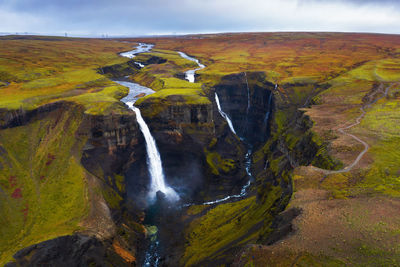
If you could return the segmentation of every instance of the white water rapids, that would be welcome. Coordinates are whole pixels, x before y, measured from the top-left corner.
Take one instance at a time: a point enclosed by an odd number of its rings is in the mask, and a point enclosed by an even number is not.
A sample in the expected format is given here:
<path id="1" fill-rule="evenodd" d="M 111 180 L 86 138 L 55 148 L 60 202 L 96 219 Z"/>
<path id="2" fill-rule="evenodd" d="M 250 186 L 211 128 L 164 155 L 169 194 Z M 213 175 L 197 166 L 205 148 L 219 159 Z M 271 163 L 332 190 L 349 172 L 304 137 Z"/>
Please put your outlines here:
<path id="1" fill-rule="evenodd" d="M 195 72 L 204 68 L 205 68 L 205 65 L 201 64 L 198 59 L 191 57 L 182 52 L 178 51 L 179 55 L 184 58 L 194 62 L 196 62 L 199 67 L 199 68 L 194 69 L 186 71 L 185 74 L 185 79 L 192 83 L 196 82 L 195 81 Z"/>
<path id="2" fill-rule="evenodd" d="M 133 50 L 121 53 L 120 54 L 121 56 L 130 58 L 134 58 L 136 55 L 136 54 L 149 52 L 154 46 L 153 44 L 138 43 L 140 44 Z"/>

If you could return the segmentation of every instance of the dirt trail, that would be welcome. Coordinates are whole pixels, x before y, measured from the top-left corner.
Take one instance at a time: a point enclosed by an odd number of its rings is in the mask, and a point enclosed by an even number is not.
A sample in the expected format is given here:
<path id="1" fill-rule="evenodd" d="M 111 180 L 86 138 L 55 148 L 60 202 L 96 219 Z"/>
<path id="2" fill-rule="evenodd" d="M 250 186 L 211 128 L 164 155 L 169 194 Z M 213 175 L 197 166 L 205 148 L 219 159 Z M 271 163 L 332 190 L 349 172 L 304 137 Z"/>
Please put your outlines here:
<path id="1" fill-rule="evenodd" d="M 379 100 L 387 96 L 389 90 L 394 84 L 389 85 L 383 92 L 384 86 L 385 85 L 381 84 L 378 90 L 371 95 L 372 96 L 376 95 L 377 93 L 382 92 L 383 94 L 381 97 L 377 98 L 361 107 L 360 106 L 361 114 L 358 118 L 357 116 L 355 123 L 354 123 L 350 125 L 339 128 L 338 131 L 343 134 L 351 137 L 360 143 L 364 146 L 364 148 L 357 157 L 351 164 L 340 170 L 335 170 L 335 171 L 323 169 L 316 167 L 312 166 L 313 169 L 324 173 L 325 175 L 325 176 L 322 181 L 325 179 L 326 175 L 348 172 L 353 169 L 353 167 L 357 165 L 362 158 L 369 149 L 369 144 L 364 141 L 358 137 L 352 134 L 346 132 L 345 130 L 349 129 L 355 126 L 360 124 L 366 113 L 366 109 Z"/>

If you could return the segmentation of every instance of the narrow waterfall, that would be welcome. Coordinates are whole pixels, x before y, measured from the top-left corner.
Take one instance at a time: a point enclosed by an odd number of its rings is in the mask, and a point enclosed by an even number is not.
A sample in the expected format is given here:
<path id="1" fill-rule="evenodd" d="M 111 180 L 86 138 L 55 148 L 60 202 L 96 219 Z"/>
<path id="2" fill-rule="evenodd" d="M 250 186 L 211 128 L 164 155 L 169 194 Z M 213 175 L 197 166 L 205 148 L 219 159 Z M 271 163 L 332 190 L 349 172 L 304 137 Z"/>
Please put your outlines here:
<path id="1" fill-rule="evenodd" d="M 152 136 L 148 127 L 141 115 L 141 113 L 139 109 L 133 106 L 132 105 L 132 110 L 136 113 L 137 121 L 144 136 L 146 144 L 147 156 L 147 163 L 151 178 L 150 190 L 149 195 L 152 200 L 155 200 L 157 192 L 160 191 L 164 193 L 169 200 L 174 201 L 180 200 L 178 194 L 170 187 L 165 183 L 164 175 L 162 167 L 162 163 L 161 158 L 154 139 Z"/>
<path id="2" fill-rule="evenodd" d="M 268 103 L 268 112 L 267 110 L 265 118 L 264 120 L 264 124 L 268 123 L 268 121 L 271 109 L 272 93 L 272 91 L 269 96 Z"/>
<path id="3" fill-rule="evenodd" d="M 250 104 L 250 91 L 248 81 L 246 72 L 244 72 L 245 80 L 246 80 L 247 90 L 247 101 L 248 99 L 247 104 L 247 115 L 249 114 Z"/>
<path id="4" fill-rule="evenodd" d="M 231 131 L 236 135 L 236 133 L 233 126 L 232 122 L 229 117 L 226 113 L 222 111 L 219 100 L 217 93 L 215 93 L 215 99 L 218 109 L 218 110 L 222 117 L 226 120 Z"/>

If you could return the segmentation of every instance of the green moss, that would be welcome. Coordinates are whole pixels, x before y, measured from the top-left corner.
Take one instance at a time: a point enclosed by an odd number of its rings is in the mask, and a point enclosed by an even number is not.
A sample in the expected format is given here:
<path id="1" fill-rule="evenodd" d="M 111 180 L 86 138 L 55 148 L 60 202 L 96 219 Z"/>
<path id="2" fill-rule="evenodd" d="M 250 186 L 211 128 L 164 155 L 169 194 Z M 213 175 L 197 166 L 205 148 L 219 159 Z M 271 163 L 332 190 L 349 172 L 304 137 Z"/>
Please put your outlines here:
<path id="1" fill-rule="evenodd" d="M 129 45 L 96 40 L 55 40 L 1 40 L 2 44 L 0 51 L 0 81 L 11 82 L 8 86 L 2 87 L 2 96 L 0 100 L 0 108 L 15 109 L 22 108 L 26 110 L 34 109 L 43 104 L 83 94 L 97 92 L 110 85 L 111 81 L 105 80 L 103 76 L 97 73 L 95 69 L 108 64 L 122 63 L 128 61 L 115 53 Z"/>
<path id="2" fill-rule="evenodd" d="M 118 189 L 120 193 L 124 193 L 125 191 L 125 177 L 122 175 L 114 175 L 115 185 L 116 183 L 117 189 Z"/>
<path id="3" fill-rule="evenodd" d="M 163 88 L 174 88 L 193 89 L 201 89 L 202 84 L 200 83 L 191 83 L 186 80 L 184 80 L 176 78 L 163 78 L 164 85 Z"/>
<path id="4" fill-rule="evenodd" d="M 221 155 L 216 152 L 210 152 L 206 150 L 205 152 L 206 154 L 206 159 L 207 163 L 210 168 L 212 173 L 215 175 L 220 175 L 220 172 L 227 173 L 237 168 L 236 167 L 235 160 L 231 159 L 222 158 Z"/>
<path id="5" fill-rule="evenodd" d="M 280 164 L 285 157 L 283 154 L 282 156 L 275 158 L 274 159 L 270 161 L 269 169 L 275 173 L 277 174 L 283 169 L 280 166 Z"/>
<path id="6" fill-rule="evenodd" d="M 85 112 L 89 114 L 96 115 L 119 114 L 125 114 L 129 112 L 127 109 L 119 100 L 123 97 L 128 93 L 128 89 L 123 86 L 112 84 L 95 93 L 88 93 L 73 97 L 65 98 L 66 101 L 72 101 L 76 103 L 80 104 L 84 106 L 86 110 Z"/>
<path id="7" fill-rule="evenodd" d="M 155 75 L 152 74 L 145 69 L 142 69 L 141 71 L 134 75 L 130 77 L 133 81 L 137 83 L 152 89 L 156 91 L 161 89 L 164 88 L 164 81 Z"/>
<path id="8" fill-rule="evenodd" d="M 285 141 L 289 149 L 294 149 L 296 145 L 299 141 L 301 137 L 301 135 L 288 132 L 285 137 Z"/>
<path id="9" fill-rule="evenodd" d="M 211 260 L 219 257 L 223 255 L 224 251 L 230 249 L 232 245 L 239 246 L 251 241 L 255 242 L 260 236 L 264 235 L 269 227 L 272 220 L 271 214 L 265 211 L 270 210 L 281 193 L 280 187 L 274 187 L 270 192 L 269 196 L 263 203 L 258 203 L 255 197 L 250 197 L 246 199 L 231 203 L 221 204 L 210 210 L 203 216 L 194 220 L 186 231 L 185 236 L 188 242 L 182 259 L 181 264 L 187 266 L 198 265 L 203 259 Z M 258 228 L 254 231 L 249 230 L 262 223 L 263 227 Z"/>
<path id="10" fill-rule="evenodd" d="M 86 139 L 76 138 L 75 134 L 82 120 L 83 112 L 78 106 L 67 111 L 55 111 L 26 125 L 0 131 L 0 146 L 5 153 L 0 154 L 0 163 L 1 167 L 0 178 L 1 191 L 0 196 L 0 229 L 1 233 L 0 246 L 1 255 L 0 260 L 1 265 L 10 260 L 12 255 L 18 250 L 33 244 L 59 236 L 69 234 L 80 229 L 79 222 L 88 214 L 88 204 L 85 171 L 80 164 L 80 151 Z"/>
<path id="11" fill-rule="evenodd" d="M 209 144 L 208 147 L 210 150 L 212 148 L 217 144 L 218 140 L 217 138 L 213 138 Z"/>
<path id="12" fill-rule="evenodd" d="M 189 207 L 186 212 L 189 215 L 196 215 L 202 212 L 209 207 L 207 206 L 209 205 L 193 205 Z"/>
<path id="13" fill-rule="evenodd" d="M 315 133 L 311 132 L 312 137 L 311 139 L 318 149 L 316 153 L 312 162 L 313 165 L 323 169 L 334 170 L 338 170 L 343 168 L 344 166 L 342 162 L 337 159 L 335 159 L 331 157 L 327 149 L 327 144 L 323 142 L 321 138 Z"/>
<path id="14" fill-rule="evenodd" d="M 151 53 L 147 53 L 145 54 L 159 57 L 165 59 L 170 63 L 180 67 L 184 69 L 185 70 L 192 69 L 198 67 L 196 63 L 192 61 L 185 59 L 178 54 L 177 52 L 169 50 L 156 49 L 152 49 Z"/>
<path id="15" fill-rule="evenodd" d="M 154 102 L 154 101 L 158 101 L 167 100 L 168 98 L 176 96 L 181 98 L 182 100 L 183 101 L 178 101 L 177 100 L 176 105 L 180 105 L 203 104 L 211 104 L 210 100 L 206 97 L 204 96 L 200 90 L 196 89 L 187 89 L 183 90 L 179 88 L 171 88 L 167 89 L 163 89 L 153 94 L 145 96 L 146 97 L 141 98 L 137 101 L 138 105 L 147 100 L 150 99 Z"/>

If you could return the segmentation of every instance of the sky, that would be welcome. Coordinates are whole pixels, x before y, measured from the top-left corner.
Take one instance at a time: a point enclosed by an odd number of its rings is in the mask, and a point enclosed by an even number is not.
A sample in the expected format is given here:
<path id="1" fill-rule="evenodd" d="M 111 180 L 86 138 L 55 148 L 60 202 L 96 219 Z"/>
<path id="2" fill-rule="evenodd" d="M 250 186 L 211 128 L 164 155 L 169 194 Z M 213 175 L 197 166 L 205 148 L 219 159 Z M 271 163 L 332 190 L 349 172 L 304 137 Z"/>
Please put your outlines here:
<path id="1" fill-rule="evenodd" d="M 70 36 L 99 36 L 107 34 L 109 36 L 137 36 L 150 35 L 231 32 L 255 31 L 259 32 L 292 31 L 325 31 L 358 32 L 400 33 L 400 0 L 23 0 L 22 0 L 0 0 L 0 33 L 27 33 L 62 35 L 66 33 Z"/>

